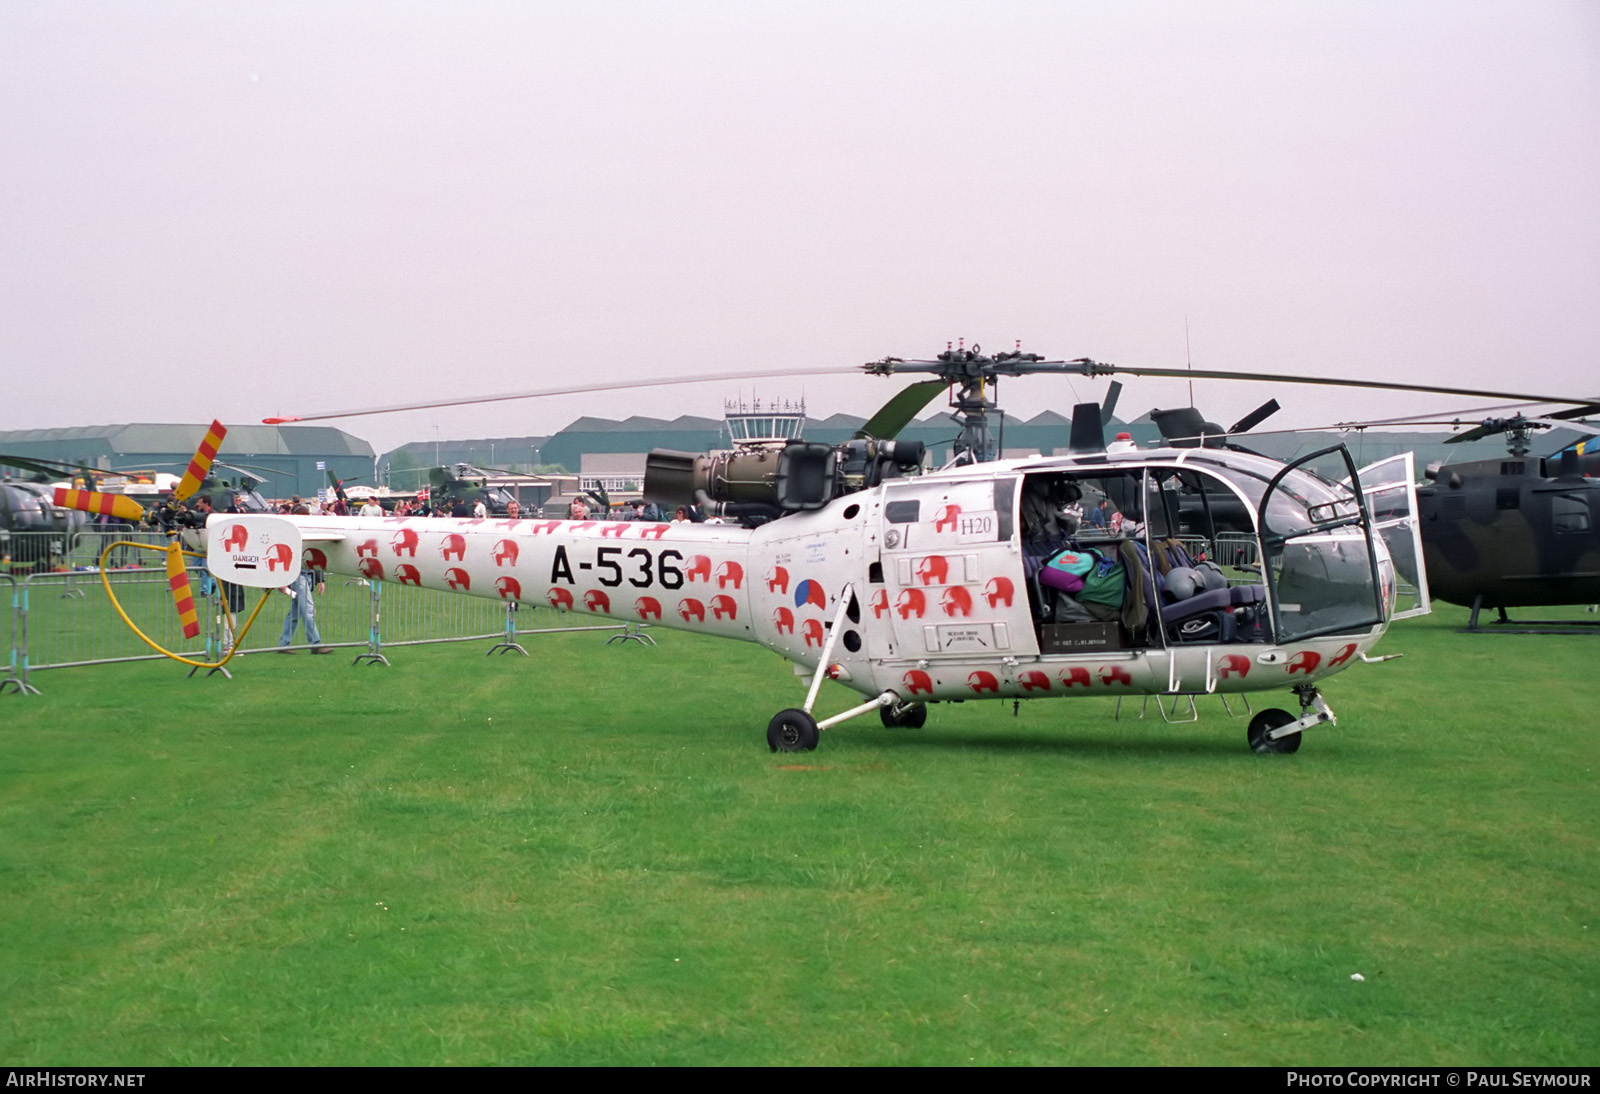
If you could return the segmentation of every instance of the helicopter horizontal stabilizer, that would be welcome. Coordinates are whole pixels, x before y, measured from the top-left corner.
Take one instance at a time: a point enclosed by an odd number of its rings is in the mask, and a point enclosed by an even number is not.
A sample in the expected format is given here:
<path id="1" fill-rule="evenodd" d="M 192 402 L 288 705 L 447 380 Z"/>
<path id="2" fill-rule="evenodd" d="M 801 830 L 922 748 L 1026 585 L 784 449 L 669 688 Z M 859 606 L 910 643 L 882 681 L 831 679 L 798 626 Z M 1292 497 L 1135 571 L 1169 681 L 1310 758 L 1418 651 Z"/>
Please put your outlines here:
<path id="1" fill-rule="evenodd" d="M 207 566 L 213 576 L 222 581 L 256 588 L 278 588 L 292 585 L 301 571 L 302 534 L 294 522 L 287 518 L 269 515 L 212 515 L 207 524 Z"/>

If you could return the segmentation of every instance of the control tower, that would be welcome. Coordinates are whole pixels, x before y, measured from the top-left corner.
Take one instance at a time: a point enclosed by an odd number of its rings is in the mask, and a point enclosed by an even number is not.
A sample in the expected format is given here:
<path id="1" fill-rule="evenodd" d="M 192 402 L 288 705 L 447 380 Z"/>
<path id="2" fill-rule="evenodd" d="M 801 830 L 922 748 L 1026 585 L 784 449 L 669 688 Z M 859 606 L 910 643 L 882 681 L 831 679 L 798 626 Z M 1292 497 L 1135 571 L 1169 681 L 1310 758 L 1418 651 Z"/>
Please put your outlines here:
<path id="1" fill-rule="evenodd" d="M 736 447 L 767 443 L 780 444 L 801 438 L 806 414 L 804 400 L 752 398 L 748 401 L 742 398 L 725 400 L 725 421 L 731 443 Z"/>

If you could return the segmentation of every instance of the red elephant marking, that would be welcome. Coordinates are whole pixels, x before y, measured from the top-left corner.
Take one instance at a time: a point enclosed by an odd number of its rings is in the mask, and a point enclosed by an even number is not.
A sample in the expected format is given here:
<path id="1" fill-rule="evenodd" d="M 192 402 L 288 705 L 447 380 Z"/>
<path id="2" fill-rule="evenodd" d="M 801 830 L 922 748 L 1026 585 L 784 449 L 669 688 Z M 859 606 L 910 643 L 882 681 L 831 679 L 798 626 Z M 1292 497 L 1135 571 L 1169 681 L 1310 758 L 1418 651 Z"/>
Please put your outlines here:
<path id="1" fill-rule="evenodd" d="M 408 564 L 401 564 L 396 566 L 395 575 L 395 581 L 399 584 L 409 584 L 419 588 L 421 584 L 419 572 L 416 567 Z"/>
<path id="2" fill-rule="evenodd" d="M 809 618 L 803 621 L 802 627 L 804 646 L 809 647 L 814 644 L 820 649 L 824 643 L 824 629 L 820 620 L 813 618 Z"/>
<path id="3" fill-rule="evenodd" d="M 449 561 L 453 553 L 457 561 L 464 561 L 465 537 L 459 534 L 452 533 L 444 536 L 441 541 L 440 551 L 442 559 Z"/>
<path id="4" fill-rule="evenodd" d="M 879 589 L 874 594 L 871 603 L 871 607 L 875 618 L 881 619 L 883 615 L 889 611 L 889 607 L 887 595 L 885 590 Z"/>
<path id="5" fill-rule="evenodd" d="M 501 599 L 511 599 L 520 600 L 522 596 L 520 582 L 515 578 L 508 576 L 501 576 L 495 582 L 495 587 Z"/>
<path id="6" fill-rule="evenodd" d="M 705 617 L 705 605 L 697 599 L 685 598 L 679 602 L 678 609 L 680 615 L 687 622 L 691 621 L 704 623 Z"/>
<path id="7" fill-rule="evenodd" d="M 509 539 L 502 539 L 496 543 L 492 557 L 497 567 L 511 565 L 516 565 L 520 550 L 519 546 L 515 540 Z"/>
<path id="8" fill-rule="evenodd" d="M 653 535 L 656 540 L 660 541 L 665 533 L 670 529 L 670 524 L 656 524 L 646 528 L 642 528 L 640 534 L 641 539 L 649 537 Z"/>
<path id="9" fill-rule="evenodd" d="M 948 583 L 948 560 L 943 556 L 931 555 L 923 558 L 917 568 L 917 575 L 923 585 Z"/>
<path id="10" fill-rule="evenodd" d="M 933 694 L 933 684 L 929 674 L 920 670 L 911 670 L 904 674 L 903 681 L 906 685 L 910 695 L 915 695 L 919 693 Z"/>
<path id="11" fill-rule="evenodd" d="M 1309 650 L 1303 650 L 1289 659 L 1286 674 L 1291 675 L 1298 671 L 1309 675 L 1316 671 L 1322 658 L 1319 653 Z"/>
<path id="12" fill-rule="evenodd" d="M 902 591 L 897 599 L 896 608 L 903 620 L 913 617 L 922 618 L 926 609 L 926 599 L 924 593 L 919 589 L 911 588 Z"/>
<path id="13" fill-rule="evenodd" d="M 329 566 L 324 552 L 317 548 L 305 548 L 304 557 L 305 564 L 308 568 L 318 570 L 326 570 Z"/>
<path id="14" fill-rule="evenodd" d="M 272 545 L 267 549 L 266 556 L 267 571 L 271 572 L 281 565 L 286 572 L 290 569 L 293 558 L 292 548 L 288 544 L 282 543 Z"/>
<path id="15" fill-rule="evenodd" d="M 635 603 L 635 609 L 641 620 L 653 617 L 659 621 L 661 617 L 662 608 L 658 599 L 651 597 L 639 597 Z"/>
<path id="16" fill-rule="evenodd" d="M 994 674 L 981 670 L 970 673 L 968 679 L 969 686 L 974 693 L 982 693 L 986 691 L 991 693 L 998 694 L 999 688 L 999 682 Z"/>
<path id="17" fill-rule="evenodd" d="M 956 531 L 958 520 L 962 511 L 960 505 L 948 504 L 940 509 L 936 515 L 934 528 L 935 532 L 941 532 L 947 530 Z"/>
<path id="18" fill-rule="evenodd" d="M 726 618 L 730 620 L 737 620 L 737 605 L 734 599 L 725 595 L 716 595 L 710 601 L 713 617 L 717 619 Z"/>
<path id="19" fill-rule="evenodd" d="M 415 558 L 416 550 L 418 543 L 418 535 L 414 529 L 405 528 L 398 531 L 391 541 L 391 545 L 397 558 L 404 552 Z"/>
<path id="20" fill-rule="evenodd" d="M 1051 688 L 1050 679 L 1046 673 L 1038 671 L 1026 671 L 1019 674 L 1019 684 L 1024 691 L 1042 690 L 1048 692 Z"/>
<path id="21" fill-rule="evenodd" d="M 626 523 L 618 522 L 609 522 L 601 530 L 600 534 L 602 538 L 609 536 L 615 538 L 619 538 L 623 536 L 628 527 Z"/>
<path id="22" fill-rule="evenodd" d="M 371 538 L 356 547 L 356 554 L 358 558 L 369 557 L 376 558 L 379 551 L 378 543 L 376 538 Z"/>
<path id="23" fill-rule="evenodd" d="M 553 587 L 548 590 L 547 597 L 552 607 L 564 610 L 573 610 L 574 602 L 571 590 L 563 587 Z"/>
<path id="24" fill-rule="evenodd" d="M 603 590 L 590 590 L 584 593 L 583 602 L 585 607 L 589 612 L 609 613 L 611 609 L 608 596 Z"/>
<path id="25" fill-rule="evenodd" d="M 743 568 L 737 561 L 726 561 L 717 567 L 715 574 L 718 588 L 726 588 L 730 581 L 735 591 L 741 587 L 744 576 Z"/>
<path id="26" fill-rule="evenodd" d="M 700 555 L 690 556 L 688 569 L 686 569 L 687 579 L 691 583 L 697 579 L 710 583 L 712 574 L 711 561 L 708 556 Z"/>
<path id="27" fill-rule="evenodd" d="M 1226 655 L 1220 659 L 1218 674 L 1218 680 L 1227 679 L 1235 675 L 1242 679 L 1247 676 L 1250 668 L 1250 661 L 1248 657 L 1240 655 Z"/>
<path id="28" fill-rule="evenodd" d="M 966 587 L 956 586 L 946 589 L 942 598 L 942 607 L 945 615 L 951 617 L 960 616 L 967 617 L 971 615 L 973 601 L 970 594 Z"/>
<path id="29" fill-rule="evenodd" d="M 1348 661 L 1355 652 L 1357 647 L 1357 643 L 1349 643 L 1340 649 L 1334 657 L 1330 659 L 1327 665 L 1329 669 L 1342 665 Z"/>
<path id="30" fill-rule="evenodd" d="M 222 542 L 224 547 L 233 552 L 241 550 L 248 544 L 248 531 L 246 527 L 238 524 L 233 524 Z"/>
<path id="31" fill-rule="evenodd" d="M 1131 674 L 1121 666 L 1102 666 L 1099 675 L 1103 684 L 1109 685 L 1113 684 L 1132 685 Z"/>
<path id="32" fill-rule="evenodd" d="M 786 607 L 779 607 L 774 611 L 773 616 L 776 631 L 781 634 L 786 631 L 790 634 L 794 635 L 794 617 L 792 611 Z"/>
<path id="33" fill-rule="evenodd" d="M 789 575 L 787 569 L 781 566 L 775 566 L 766 576 L 767 587 L 769 592 L 782 592 L 786 594 L 789 588 Z"/>
<path id="34" fill-rule="evenodd" d="M 1005 577 L 997 577 L 990 580 L 986 586 L 984 594 L 991 609 L 997 608 L 1002 600 L 1007 608 L 1013 605 L 1014 589 L 1012 581 Z"/>
<path id="35" fill-rule="evenodd" d="M 444 575 L 447 586 L 453 590 L 464 591 L 470 591 L 471 584 L 470 577 L 464 570 L 457 568 L 449 568 Z"/>
<path id="36" fill-rule="evenodd" d="M 1070 688 L 1080 684 L 1087 688 L 1092 687 L 1093 681 L 1089 670 L 1085 667 L 1078 666 L 1061 670 L 1058 676 L 1062 683 L 1064 688 Z"/>
<path id="37" fill-rule="evenodd" d="M 384 580 L 384 570 L 382 564 L 375 558 L 362 558 L 358 564 L 358 569 L 363 576 L 370 580 Z"/>

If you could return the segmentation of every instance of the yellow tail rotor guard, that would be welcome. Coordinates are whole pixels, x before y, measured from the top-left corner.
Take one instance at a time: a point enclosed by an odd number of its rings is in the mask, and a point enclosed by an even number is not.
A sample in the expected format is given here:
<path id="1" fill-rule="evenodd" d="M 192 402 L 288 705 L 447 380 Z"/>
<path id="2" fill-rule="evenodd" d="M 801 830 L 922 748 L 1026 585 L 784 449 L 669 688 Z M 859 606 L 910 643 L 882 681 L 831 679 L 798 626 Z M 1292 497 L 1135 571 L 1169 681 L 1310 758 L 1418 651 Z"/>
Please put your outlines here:
<path id="1" fill-rule="evenodd" d="M 106 545 L 100 557 L 100 577 L 113 606 L 122 620 L 140 639 L 157 652 L 178 662 L 198 668 L 213 669 L 226 665 L 236 653 L 271 594 L 271 590 L 263 590 L 263 594 L 242 628 L 235 632 L 232 648 L 217 662 L 200 661 L 169 650 L 145 634 L 123 609 L 108 578 L 107 559 L 112 550 L 119 547 L 158 552 L 169 560 L 174 554 L 200 558 L 205 557 L 198 552 L 181 548 L 175 541 L 167 546 L 129 541 L 115 541 Z M 224 596 L 221 604 L 231 630 L 235 621 Z"/>

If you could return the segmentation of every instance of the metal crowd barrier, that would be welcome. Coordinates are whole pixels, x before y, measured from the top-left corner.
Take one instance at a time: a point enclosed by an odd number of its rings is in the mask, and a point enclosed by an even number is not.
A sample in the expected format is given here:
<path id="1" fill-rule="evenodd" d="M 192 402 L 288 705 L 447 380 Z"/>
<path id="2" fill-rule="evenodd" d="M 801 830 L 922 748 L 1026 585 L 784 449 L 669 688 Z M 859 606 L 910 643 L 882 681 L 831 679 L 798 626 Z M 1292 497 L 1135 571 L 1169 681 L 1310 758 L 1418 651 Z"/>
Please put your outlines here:
<path id="1" fill-rule="evenodd" d="M 548 608 L 330 575 L 323 594 L 313 594 L 322 645 L 361 651 L 355 660 L 384 662 L 383 647 L 443 642 L 498 640 L 488 653 L 522 650 L 516 639 L 520 635 L 585 630 L 632 636 L 637 629 L 625 622 Z M 10 593 L 0 645 L 10 656 L 0 676 L 0 690 L 36 691 L 27 674 L 44 669 L 155 659 L 161 657 L 126 626 L 108 597 L 98 570 L 82 570 L 0 576 L 0 594 Z M 125 612 L 153 640 L 175 653 L 209 662 L 219 660 L 262 596 L 262 590 L 233 587 L 232 622 L 224 608 L 224 590 L 197 561 L 188 570 L 202 628 L 199 638 L 184 639 L 158 553 L 119 549 L 108 560 L 107 578 Z M 292 599 L 273 589 L 238 653 L 268 652 L 277 649 Z M 164 547 L 166 539 L 158 533 L 110 533 L 97 529 L 88 533 L 96 542 L 77 545 L 98 559 L 101 546 L 117 537 Z M 304 651 L 309 640 L 302 621 L 295 629 L 292 648 Z M 109 568 L 125 553 L 127 568 Z"/>
<path id="2" fill-rule="evenodd" d="M 3 648 L 7 655 L 6 663 L 0 667 L 0 694 L 11 688 L 20 693 L 37 693 L 37 689 L 27 682 L 26 643 L 24 639 L 20 646 L 17 641 L 17 628 L 25 623 L 24 590 L 9 573 L 0 573 L 0 595 L 4 595 L 4 603 L 0 607 L 0 637 L 4 638 Z"/>
<path id="3" fill-rule="evenodd" d="M 1259 543 L 1255 536 L 1245 533 L 1219 533 L 1215 536 L 1215 547 L 1211 557 L 1229 573 L 1230 582 L 1236 584 L 1255 584 L 1263 580 L 1259 554 Z"/>

